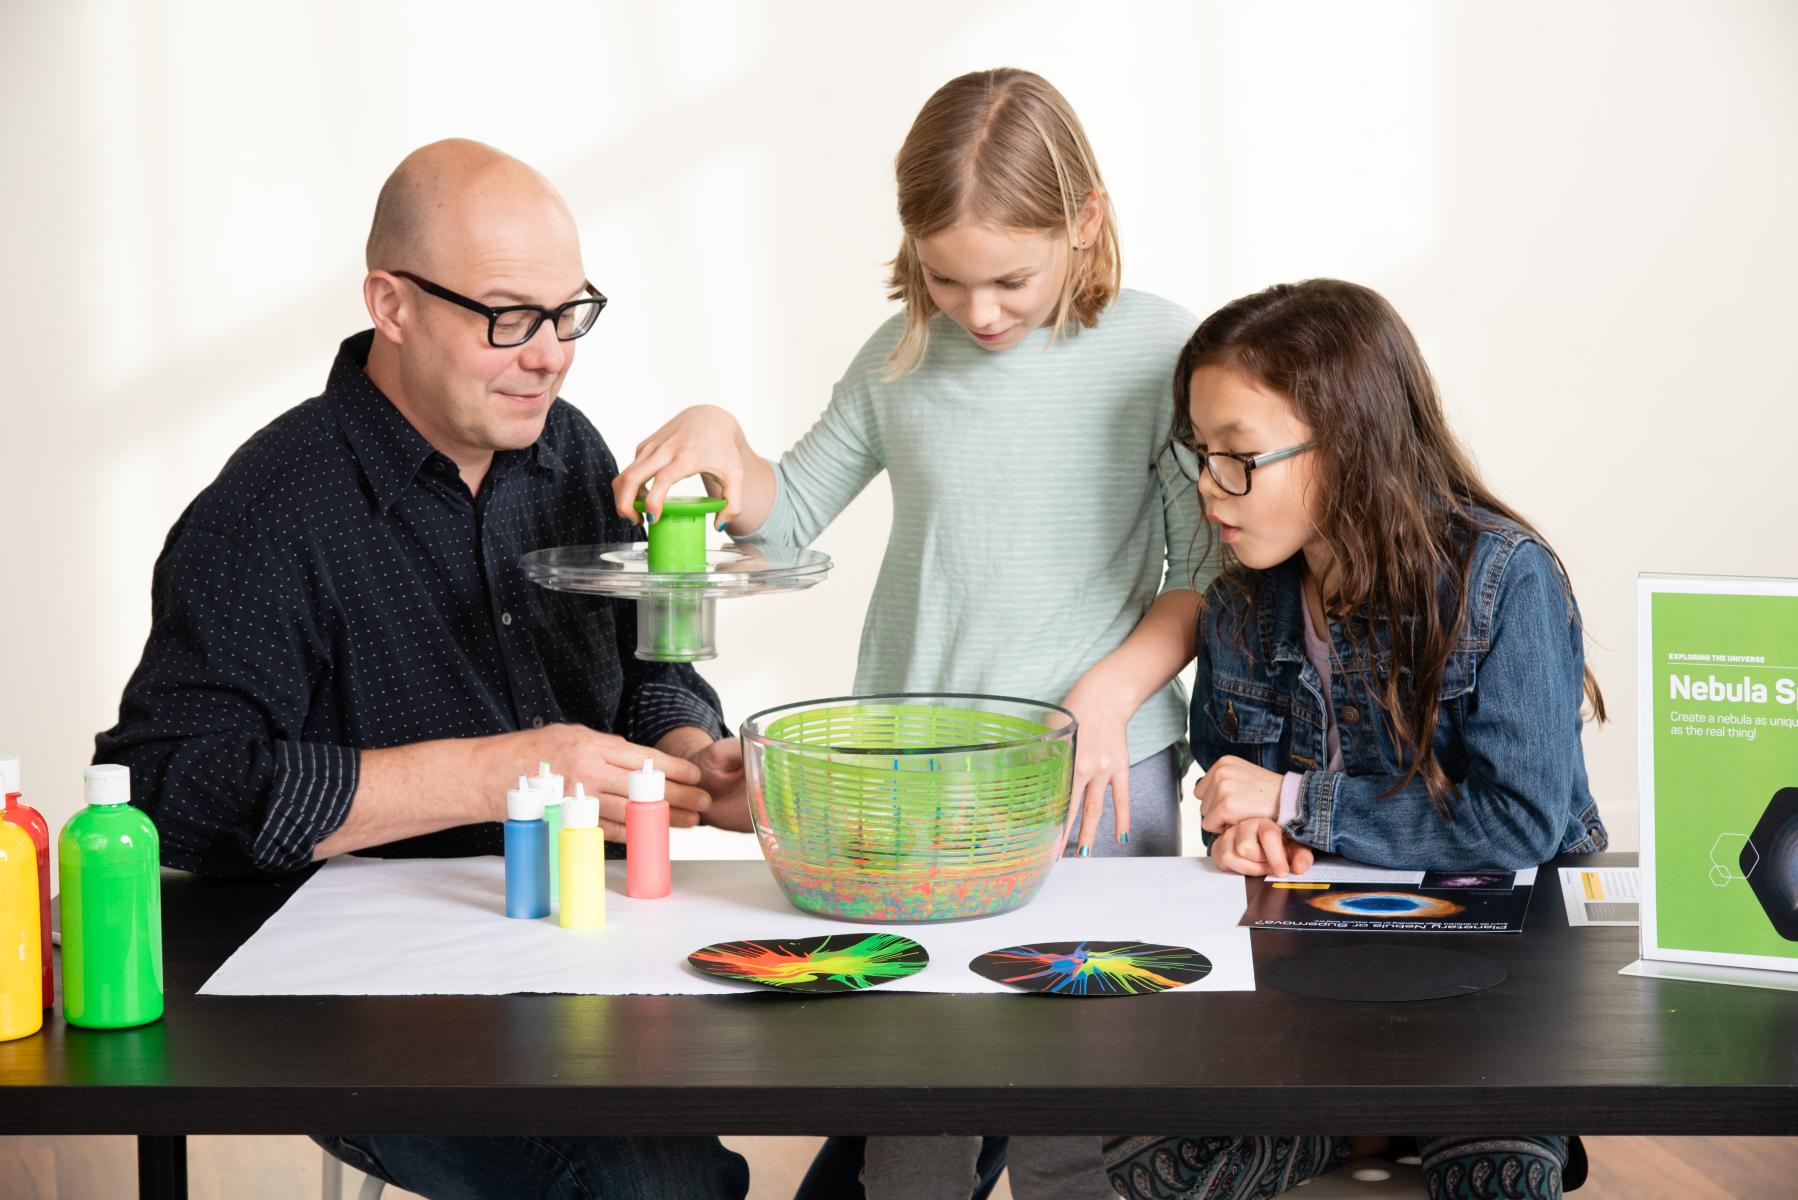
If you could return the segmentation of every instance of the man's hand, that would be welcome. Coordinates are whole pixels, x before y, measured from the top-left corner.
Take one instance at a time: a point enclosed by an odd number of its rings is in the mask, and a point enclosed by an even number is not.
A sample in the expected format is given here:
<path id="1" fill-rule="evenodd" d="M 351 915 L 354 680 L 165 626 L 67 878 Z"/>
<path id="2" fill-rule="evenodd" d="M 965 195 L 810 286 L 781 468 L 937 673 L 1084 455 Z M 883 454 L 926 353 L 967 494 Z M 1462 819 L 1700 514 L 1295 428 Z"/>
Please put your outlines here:
<path id="1" fill-rule="evenodd" d="M 1220 757 L 1204 774 L 1195 785 L 1194 796 L 1200 801 L 1203 830 L 1217 833 L 1237 824 L 1255 818 L 1277 819 L 1283 776 L 1233 756 Z"/>
<path id="2" fill-rule="evenodd" d="M 702 772 L 701 786 L 712 796 L 712 804 L 703 817 L 705 823 L 735 832 L 748 833 L 753 831 L 749 810 L 744 760 L 740 742 L 736 737 L 716 740 L 690 759 Z"/>
<path id="3" fill-rule="evenodd" d="M 1303 874 L 1314 864 L 1313 849 L 1290 839 L 1275 821 L 1269 818 L 1253 818 L 1234 825 L 1223 831 L 1211 844 L 1210 855 L 1220 868 L 1236 873 L 1253 876 Z"/>
<path id="4" fill-rule="evenodd" d="M 548 760 L 564 778 L 570 795 L 577 781 L 600 800 L 601 827 L 607 840 L 624 841 L 624 824 L 628 795 L 627 775 L 648 760 L 667 775 L 665 793 L 670 809 L 670 824 L 674 827 L 694 827 L 713 802 L 701 785 L 702 770 L 682 754 L 668 749 L 669 740 L 688 730 L 675 730 L 654 749 L 633 744 L 616 735 L 601 733 L 583 725 L 559 724 L 510 736 L 543 746 L 542 750 L 519 755 L 521 772 L 540 759 Z"/>
<path id="5" fill-rule="evenodd" d="M 361 752 L 358 786 L 343 824 L 313 848 L 314 860 L 467 824 L 506 821 L 506 794 L 521 774 L 532 774 L 540 761 L 550 760 L 571 793 L 576 782 L 600 800 L 601 826 L 608 840 L 623 840 L 628 775 L 648 759 L 666 774 L 672 826 L 694 826 L 712 802 L 701 786 L 702 770 L 683 756 L 641 746 L 578 724 L 557 725 L 474 738 L 448 738 Z M 711 736 L 692 729 L 707 744 Z"/>

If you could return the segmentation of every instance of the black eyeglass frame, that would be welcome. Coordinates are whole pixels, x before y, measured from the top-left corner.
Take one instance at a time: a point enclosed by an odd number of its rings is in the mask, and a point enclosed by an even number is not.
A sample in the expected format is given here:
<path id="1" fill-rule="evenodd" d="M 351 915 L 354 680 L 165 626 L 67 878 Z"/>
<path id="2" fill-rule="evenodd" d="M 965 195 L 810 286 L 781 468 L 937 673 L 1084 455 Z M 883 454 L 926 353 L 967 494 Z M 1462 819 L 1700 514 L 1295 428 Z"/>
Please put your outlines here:
<path id="1" fill-rule="evenodd" d="M 1184 450 L 1198 460 L 1198 469 L 1209 474 L 1217 486 L 1227 495 L 1235 497 L 1247 496 L 1251 491 L 1255 468 L 1285 460 L 1315 447 L 1315 442 L 1307 441 L 1258 455 L 1251 455 L 1239 452 L 1213 451 L 1181 439 L 1170 438 L 1165 445 L 1165 451 L 1170 453 L 1176 448 Z M 1243 465 L 1244 486 L 1241 492 L 1233 491 L 1210 462 L 1214 458 L 1229 458 Z M 1187 471 L 1184 463 L 1174 454 L 1174 459 L 1182 474 L 1196 485 L 1198 477 Z"/>
<path id="2" fill-rule="evenodd" d="M 496 348 L 515 348 L 526 344 L 533 338 L 545 320 L 551 320 L 557 339 L 563 341 L 575 340 L 589 332 L 609 301 L 588 281 L 583 281 L 583 287 L 589 295 L 576 298 L 552 309 L 537 305 L 523 304 L 493 307 L 465 296 L 408 271 L 395 269 L 391 274 L 408 280 L 429 294 L 467 309 L 487 318 L 487 336 L 490 345 Z M 517 311 L 535 313 L 535 318 L 524 335 L 516 341 L 499 341 L 496 330 L 497 320 Z M 577 306 L 594 304 L 596 300 L 597 305 L 592 318 L 584 327 L 566 337 L 561 335 L 560 322 L 563 314 Z"/>

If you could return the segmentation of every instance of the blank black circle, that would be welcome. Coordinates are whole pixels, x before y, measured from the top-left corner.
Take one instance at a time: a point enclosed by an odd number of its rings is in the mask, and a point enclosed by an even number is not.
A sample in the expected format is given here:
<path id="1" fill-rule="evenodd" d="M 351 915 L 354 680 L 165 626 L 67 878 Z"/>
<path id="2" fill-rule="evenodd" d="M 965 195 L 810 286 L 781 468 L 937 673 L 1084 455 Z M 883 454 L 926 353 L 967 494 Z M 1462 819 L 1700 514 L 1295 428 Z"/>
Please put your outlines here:
<path id="1" fill-rule="evenodd" d="M 1330 1000 L 1383 1002 L 1451 998 L 1490 988 L 1508 977 L 1504 967 L 1489 959 L 1475 954 L 1424 947 L 1384 944 L 1333 947 L 1295 952 L 1266 964 L 1257 971 L 1258 982 L 1292 994 Z"/>

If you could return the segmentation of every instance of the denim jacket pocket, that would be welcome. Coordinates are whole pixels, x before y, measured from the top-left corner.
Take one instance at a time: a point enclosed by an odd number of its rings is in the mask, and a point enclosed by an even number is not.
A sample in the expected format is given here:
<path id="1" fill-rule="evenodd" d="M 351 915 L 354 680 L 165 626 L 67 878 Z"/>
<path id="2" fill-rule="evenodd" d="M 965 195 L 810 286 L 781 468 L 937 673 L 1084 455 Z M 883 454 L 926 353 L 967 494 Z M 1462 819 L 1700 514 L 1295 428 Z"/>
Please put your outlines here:
<path id="1" fill-rule="evenodd" d="M 1452 652 L 1444 665 L 1437 689 L 1438 701 L 1446 702 L 1465 696 L 1475 689 L 1478 653 L 1463 643 Z M 1372 673 L 1377 686 L 1383 688 L 1390 669 L 1388 655 L 1382 654 L 1373 665 Z M 1346 672 L 1351 678 L 1360 672 Z"/>
<path id="2" fill-rule="evenodd" d="M 1213 735 L 1210 740 L 1220 752 L 1213 759 L 1227 753 L 1271 770 L 1280 769 L 1277 760 L 1287 721 L 1285 713 L 1267 701 L 1215 690 L 1203 707 Z"/>

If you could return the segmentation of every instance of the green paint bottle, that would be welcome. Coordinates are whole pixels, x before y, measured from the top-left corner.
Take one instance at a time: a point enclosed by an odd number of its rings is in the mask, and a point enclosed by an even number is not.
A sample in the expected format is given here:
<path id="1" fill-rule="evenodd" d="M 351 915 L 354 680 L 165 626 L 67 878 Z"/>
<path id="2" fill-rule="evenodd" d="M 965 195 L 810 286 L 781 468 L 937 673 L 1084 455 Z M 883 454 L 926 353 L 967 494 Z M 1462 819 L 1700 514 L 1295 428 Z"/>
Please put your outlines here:
<path id="1" fill-rule="evenodd" d="M 64 1016 L 69 1025 L 106 1029 L 143 1025 L 161 1018 L 164 1006 L 158 833 L 149 817 L 129 805 L 129 769 L 121 765 L 97 764 L 84 772 L 87 805 L 64 825 L 58 841 L 61 906 Z"/>

